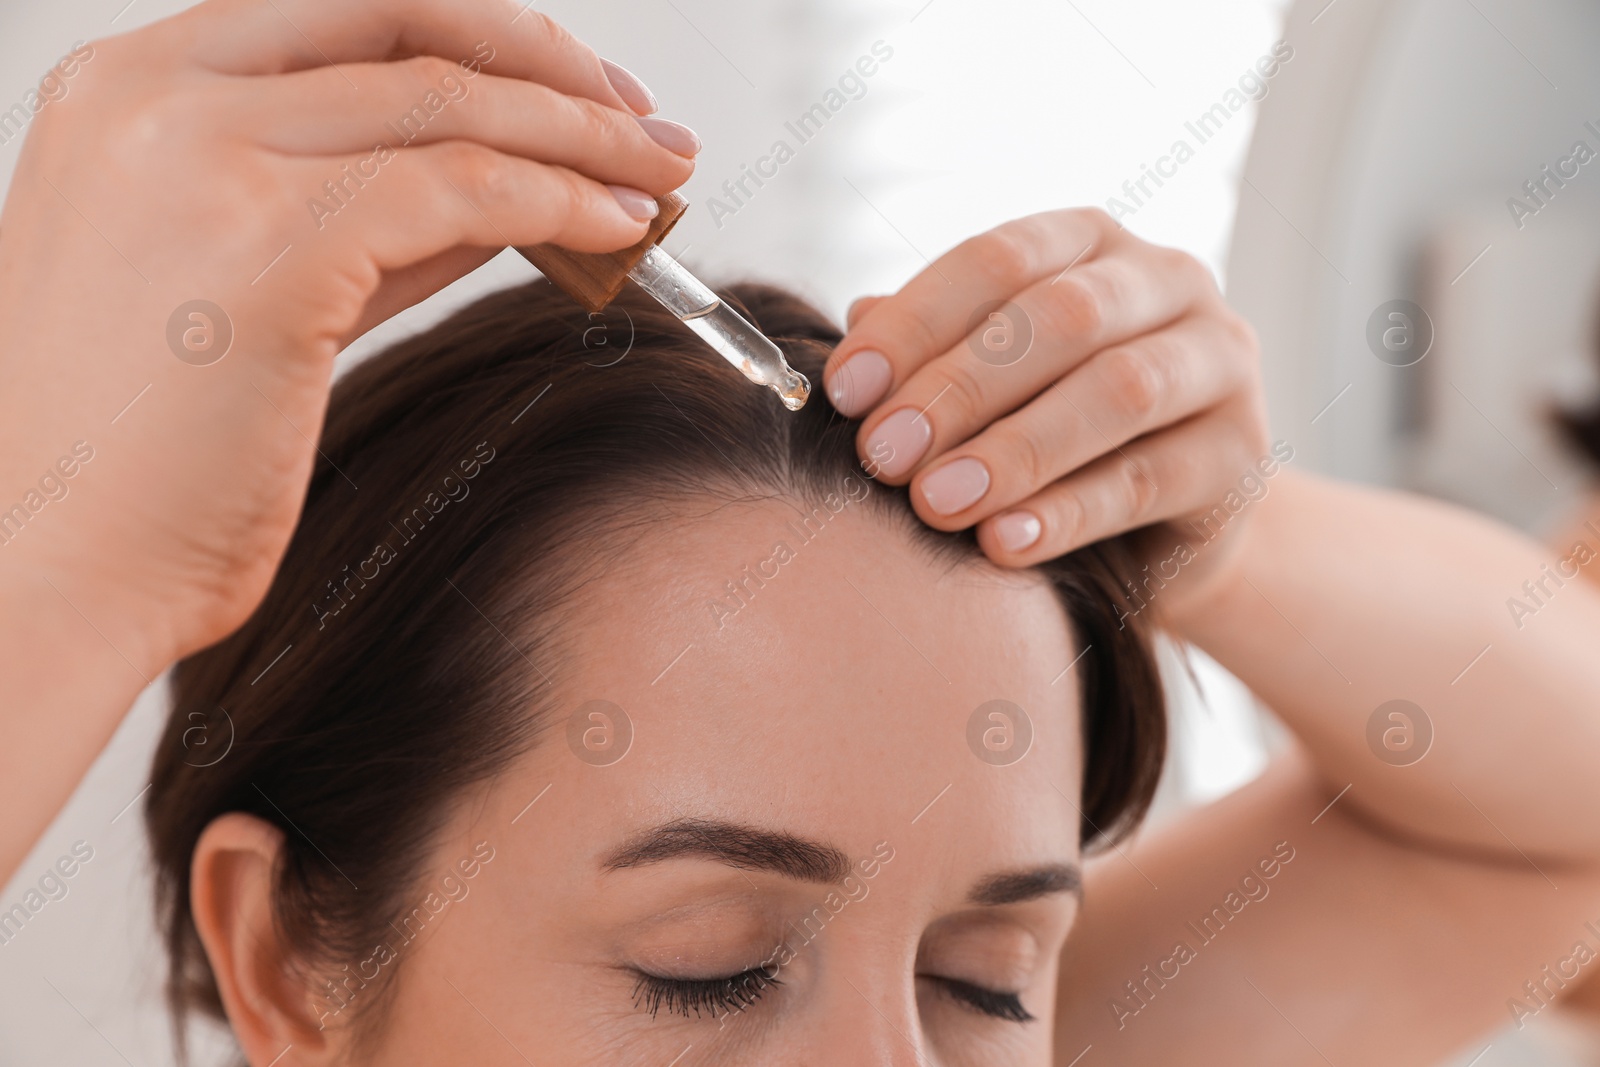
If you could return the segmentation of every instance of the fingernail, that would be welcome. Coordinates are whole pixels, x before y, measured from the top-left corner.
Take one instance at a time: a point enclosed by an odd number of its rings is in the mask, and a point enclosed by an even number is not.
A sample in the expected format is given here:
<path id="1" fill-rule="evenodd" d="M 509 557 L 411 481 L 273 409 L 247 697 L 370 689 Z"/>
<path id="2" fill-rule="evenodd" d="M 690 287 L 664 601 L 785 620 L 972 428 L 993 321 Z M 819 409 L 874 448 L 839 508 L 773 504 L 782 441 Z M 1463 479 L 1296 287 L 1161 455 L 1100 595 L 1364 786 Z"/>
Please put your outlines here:
<path id="1" fill-rule="evenodd" d="M 966 509 L 983 497 L 990 485 L 990 475 L 984 463 L 973 457 L 963 457 L 939 467 L 924 477 L 921 483 L 921 492 L 928 505 L 940 515 L 950 515 Z"/>
<path id="2" fill-rule="evenodd" d="M 655 217 L 659 211 L 659 206 L 655 199 L 643 191 L 629 187 L 617 185 L 607 185 L 609 189 L 623 210 L 636 220 L 647 220 Z"/>
<path id="3" fill-rule="evenodd" d="M 864 413 L 885 394 L 892 378 L 892 370 L 887 358 L 877 351 L 868 349 L 855 353 L 840 366 L 828 382 L 829 397 L 836 409 L 848 417 L 854 417 Z"/>
<path id="4" fill-rule="evenodd" d="M 932 438 L 931 426 L 921 413 L 911 408 L 903 408 L 893 413 L 882 422 L 868 441 L 868 456 L 877 465 L 881 474 L 897 477 L 909 471 L 926 450 Z"/>
<path id="5" fill-rule="evenodd" d="M 1038 517 L 1028 511 L 1011 511 L 996 519 L 994 525 L 995 534 L 1003 548 L 1011 552 L 1021 552 L 1036 543 L 1042 531 L 1042 524 Z"/>
<path id="6" fill-rule="evenodd" d="M 613 62 L 602 58 L 600 62 L 608 80 L 627 105 L 639 116 L 651 114 L 659 108 L 653 95 L 640 79 L 625 68 Z"/>
<path id="7" fill-rule="evenodd" d="M 680 156 L 691 157 L 697 154 L 702 148 L 702 142 L 695 132 L 687 126 L 666 119 L 645 117 L 637 120 L 646 133 L 659 145 Z"/>

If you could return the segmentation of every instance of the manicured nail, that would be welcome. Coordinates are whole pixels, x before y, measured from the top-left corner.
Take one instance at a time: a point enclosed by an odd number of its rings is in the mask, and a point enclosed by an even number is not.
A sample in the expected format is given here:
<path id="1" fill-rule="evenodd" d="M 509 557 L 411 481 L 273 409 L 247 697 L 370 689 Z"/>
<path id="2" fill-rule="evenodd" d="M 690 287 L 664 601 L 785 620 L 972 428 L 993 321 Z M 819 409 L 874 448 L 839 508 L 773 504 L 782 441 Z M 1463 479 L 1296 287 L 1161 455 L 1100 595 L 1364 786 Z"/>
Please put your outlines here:
<path id="1" fill-rule="evenodd" d="M 649 115 L 659 108 L 653 95 L 640 79 L 622 66 L 602 58 L 600 62 L 608 80 L 627 105 L 639 116 Z"/>
<path id="2" fill-rule="evenodd" d="M 1038 540 L 1042 531 L 1042 524 L 1038 517 L 1028 511 L 1011 511 L 996 519 L 994 525 L 995 534 L 1003 548 L 1011 552 L 1020 552 L 1028 548 Z"/>
<path id="3" fill-rule="evenodd" d="M 617 185 L 607 185 L 609 189 L 623 210 L 636 220 L 647 220 L 655 217 L 659 211 L 659 206 L 655 199 L 643 191 L 629 187 Z"/>
<path id="4" fill-rule="evenodd" d="M 986 493 L 990 485 L 990 475 L 984 463 L 973 457 L 963 457 L 941 466 L 923 477 L 920 490 L 928 505 L 940 515 L 952 515 L 973 505 Z"/>
<path id="5" fill-rule="evenodd" d="M 869 460 L 877 464 L 880 473 L 897 478 L 911 469 L 927 449 L 932 437 L 931 427 L 925 416 L 915 409 L 904 407 L 883 420 L 869 440 L 867 449 Z"/>
<path id="6" fill-rule="evenodd" d="M 637 120 L 646 133 L 659 145 L 680 156 L 693 157 L 702 149 L 702 141 L 690 127 L 666 119 L 645 117 Z"/>
<path id="7" fill-rule="evenodd" d="M 887 359 L 878 351 L 867 349 L 855 353 L 838 368 L 828 383 L 828 394 L 835 408 L 848 417 L 854 417 L 864 413 L 886 393 L 892 377 L 892 369 Z"/>

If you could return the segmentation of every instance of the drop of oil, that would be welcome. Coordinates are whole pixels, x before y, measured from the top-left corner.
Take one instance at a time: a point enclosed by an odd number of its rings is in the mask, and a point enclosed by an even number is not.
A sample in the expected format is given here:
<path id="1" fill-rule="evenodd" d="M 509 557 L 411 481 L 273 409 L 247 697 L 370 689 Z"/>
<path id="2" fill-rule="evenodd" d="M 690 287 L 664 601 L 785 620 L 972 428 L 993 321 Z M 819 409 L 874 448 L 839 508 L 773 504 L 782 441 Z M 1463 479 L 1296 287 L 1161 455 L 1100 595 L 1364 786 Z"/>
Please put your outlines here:
<path id="1" fill-rule="evenodd" d="M 806 376 L 796 371 L 788 370 L 782 385 L 771 386 L 778 394 L 783 405 L 790 411 L 797 411 L 804 407 L 810 397 L 810 384 Z"/>
<path id="2" fill-rule="evenodd" d="M 779 348 L 728 305 L 719 301 L 705 311 L 684 319 L 684 323 L 722 355 L 753 383 L 773 388 L 788 411 L 799 411 L 810 396 L 810 384 L 807 378 L 790 367 Z"/>

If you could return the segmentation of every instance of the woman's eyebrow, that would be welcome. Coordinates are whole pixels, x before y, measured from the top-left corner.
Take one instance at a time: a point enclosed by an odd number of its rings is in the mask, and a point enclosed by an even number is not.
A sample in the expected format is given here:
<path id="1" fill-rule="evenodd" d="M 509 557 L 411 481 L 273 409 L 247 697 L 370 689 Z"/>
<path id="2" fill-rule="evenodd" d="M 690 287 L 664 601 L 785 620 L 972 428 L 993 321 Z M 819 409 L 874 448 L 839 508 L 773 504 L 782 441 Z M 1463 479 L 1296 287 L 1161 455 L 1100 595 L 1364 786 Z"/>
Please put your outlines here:
<path id="1" fill-rule="evenodd" d="M 681 857 L 709 858 L 737 868 L 767 870 L 804 882 L 839 883 L 853 870 L 848 854 L 833 846 L 784 833 L 726 821 L 685 818 L 660 825 L 638 835 L 602 858 L 601 867 L 606 871 L 636 867 Z"/>
<path id="2" fill-rule="evenodd" d="M 969 902 L 980 905 L 995 906 L 1022 902 L 1057 893 L 1070 892 L 1081 900 L 1083 891 L 1081 868 L 1074 864 L 1050 864 L 1027 870 L 989 875 L 977 883 L 969 893 Z"/>

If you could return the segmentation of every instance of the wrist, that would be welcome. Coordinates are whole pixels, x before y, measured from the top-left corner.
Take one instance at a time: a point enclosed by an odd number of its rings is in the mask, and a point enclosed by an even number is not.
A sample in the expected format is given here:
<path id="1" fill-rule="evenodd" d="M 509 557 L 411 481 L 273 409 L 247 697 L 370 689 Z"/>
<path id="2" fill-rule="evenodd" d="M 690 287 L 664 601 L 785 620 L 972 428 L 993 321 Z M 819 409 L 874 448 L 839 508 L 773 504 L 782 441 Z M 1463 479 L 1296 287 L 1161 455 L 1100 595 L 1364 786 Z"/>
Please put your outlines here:
<path id="1" fill-rule="evenodd" d="M 1135 613 L 1149 612 L 1155 625 L 1187 640 L 1189 627 L 1211 614 L 1231 590 L 1242 583 L 1243 564 L 1254 523 L 1245 516 L 1208 538 L 1181 519 L 1136 534 L 1143 566 L 1134 579 L 1130 593 Z"/>
<path id="2" fill-rule="evenodd" d="M 0 794 L 8 817 L 0 822 L 0 878 L 10 876 L 64 804 L 146 685 L 160 673 L 144 646 L 113 647 L 111 635 L 96 628 L 102 605 L 87 603 L 75 606 L 69 599 L 75 594 L 66 575 L 48 576 L 18 554 L 0 560 L 0 727 L 7 742 L 0 746 Z"/>
<path id="3" fill-rule="evenodd" d="M 1150 569 L 1170 579 L 1161 614 L 1162 624 L 1178 636 L 1190 639 L 1201 622 L 1212 619 L 1233 594 L 1246 584 L 1246 562 L 1261 563 L 1283 544 L 1274 517 L 1306 488 L 1305 477 L 1278 464 L 1266 464 L 1266 475 L 1255 469 L 1210 508 L 1163 527 L 1165 550 Z M 1283 446 L 1291 458 L 1294 452 Z"/>
<path id="4" fill-rule="evenodd" d="M 164 629 L 139 616 L 137 598 L 87 570 L 62 567 L 17 551 L 14 544 L 1 547 L 0 582 L 0 671 L 48 674 L 58 665 L 75 675 L 98 675 L 105 679 L 118 678 L 135 694 L 176 659 L 165 651 L 169 643 L 161 638 Z"/>

